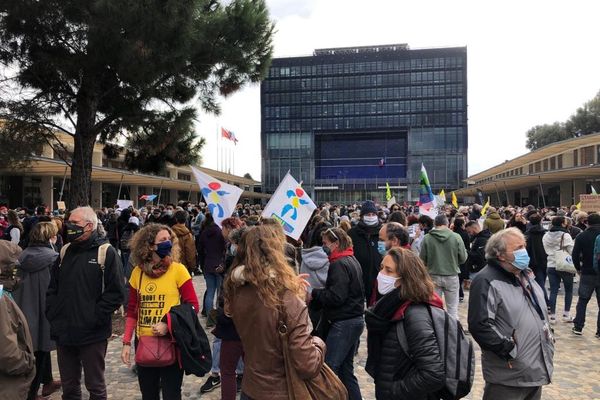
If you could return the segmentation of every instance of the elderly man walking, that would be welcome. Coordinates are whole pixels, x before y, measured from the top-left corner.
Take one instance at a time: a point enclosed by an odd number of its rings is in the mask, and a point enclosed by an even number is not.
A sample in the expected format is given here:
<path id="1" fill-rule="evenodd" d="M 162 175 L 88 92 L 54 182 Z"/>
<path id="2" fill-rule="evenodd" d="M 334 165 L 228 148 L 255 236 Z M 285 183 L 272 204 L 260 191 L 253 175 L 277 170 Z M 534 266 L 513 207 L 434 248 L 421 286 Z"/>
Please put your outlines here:
<path id="1" fill-rule="evenodd" d="M 92 400 L 103 400 L 107 398 L 106 387 L 104 375 L 107 340 L 112 334 L 111 314 L 122 304 L 124 295 L 123 288 L 124 281 L 120 258 L 115 250 L 106 239 L 100 238 L 97 233 L 98 219 L 93 209 L 89 207 L 80 207 L 71 212 L 66 228 L 69 245 L 64 247 L 51 273 L 51 281 L 48 289 L 46 314 L 51 326 L 51 336 L 57 343 L 57 356 L 63 391 L 63 400 L 81 400 L 81 373 L 83 368 L 86 387 Z"/>
<path id="2" fill-rule="evenodd" d="M 441 297 L 443 293 L 448 313 L 458 320 L 459 288 L 459 276 L 460 270 L 459 265 L 464 263 L 468 257 L 462 238 L 448 228 L 448 218 L 444 215 L 439 215 L 435 217 L 434 223 L 435 227 L 424 237 L 420 252 L 420 256 L 426 265 L 433 280 L 436 285 L 436 291 Z"/>
<path id="3" fill-rule="evenodd" d="M 519 228 L 508 228 L 495 234 L 489 239 L 485 250 L 487 266 L 482 269 L 473 280 L 470 291 L 468 319 L 469 331 L 482 350 L 482 366 L 485 385 L 483 400 L 541 400 L 542 386 L 550 383 L 553 370 L 554 338 L 548 321 L 547 308 L 542 289 L 535 280 L 532 271 L 528 268 L 529 262 L 525 238 Z"/>

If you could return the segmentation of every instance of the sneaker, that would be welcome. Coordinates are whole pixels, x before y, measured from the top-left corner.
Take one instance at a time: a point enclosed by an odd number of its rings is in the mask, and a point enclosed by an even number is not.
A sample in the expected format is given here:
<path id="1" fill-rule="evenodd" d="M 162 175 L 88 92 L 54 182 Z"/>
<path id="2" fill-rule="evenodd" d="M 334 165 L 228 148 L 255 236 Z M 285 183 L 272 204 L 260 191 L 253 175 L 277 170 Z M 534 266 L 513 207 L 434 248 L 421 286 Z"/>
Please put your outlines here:
<path id="1" fill-rule="evenodd" d="M 600 332 L 598 332 L 595 334 L 595 338 L 600 339 Z"/>
<path id="2" fill-rule="evenodd" d="M 556 322 L 556 318 L 555 314 L 549 314 L 549 321 L 551 324 L 555 324 Z"/>
<path id="3" fill-rule="evenodd" d="M 242 375 L 237 375 L 236 378 L 237 392 L 240 393 L 242 389 L 242 385 L 243 375 L 241 374 Z"/>
<path id="4" fill-rule="evenodd" d="M 459 303 L 463 303 L 464 301 L 464 297 L 459 297 Z"/>
<path id="5" fill-rule="evenodd" d="M 218 376 L 210 375 L 206 382 L 202 385 L 200 389 L 200 393 L 206 393 L 210 392 L 219 387 L 220 387 L 221 383 L 220 376 Z"/>
<path id="6" fill-rule="evenodd" d="M 572 330 L 573 334 L 581 336 L 582 334 L 582 329 L 575 327 L 573 327 Z"/>
<path id="7" fill-rule="evenodd" d="M 562 320 L 562 322 L 567 323 L 573 323 L 574 319 L 572 316 L 568 315 L 563 315 Z"/>

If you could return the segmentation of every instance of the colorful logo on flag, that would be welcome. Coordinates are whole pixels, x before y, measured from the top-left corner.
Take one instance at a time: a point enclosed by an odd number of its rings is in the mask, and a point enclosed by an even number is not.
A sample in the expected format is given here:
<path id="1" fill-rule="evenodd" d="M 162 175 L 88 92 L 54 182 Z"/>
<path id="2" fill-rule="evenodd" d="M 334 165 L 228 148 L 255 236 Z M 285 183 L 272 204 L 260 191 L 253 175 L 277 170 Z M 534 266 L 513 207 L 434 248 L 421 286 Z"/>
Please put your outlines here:
<path id="1" fill-rule="evenodd" d="M 218 182 L 210 182 L 206 188 L 202 188 L 201 192 L 207 201 L 208 205 L 208 209 L 210 213 L 219 218 L 224 217 L 225 213 L 224 209 L 221 203 L 224 197 L 230 194 L 226 190 L 220 190 L 222 185 Z"/>
<path id="2" fill-rule="evenodd" d="M 207 206 L 208 211 L 212 214 L 216 224 L 220 227 L 222 220 L 231 216 L 243 191 L 241 188 L 218 180 L 194 167 L 190 167 L 197 181 Z"/>
<path id="3" fill-rule="evenodd" d="M 297 181 L 288 173 L 284 178 L 263 211 L 262 216 L 272 218 L 278 221 L 282 226 L 286 234 L 296 240 L 299 238 L 311 215 L 316 206 Z"/>

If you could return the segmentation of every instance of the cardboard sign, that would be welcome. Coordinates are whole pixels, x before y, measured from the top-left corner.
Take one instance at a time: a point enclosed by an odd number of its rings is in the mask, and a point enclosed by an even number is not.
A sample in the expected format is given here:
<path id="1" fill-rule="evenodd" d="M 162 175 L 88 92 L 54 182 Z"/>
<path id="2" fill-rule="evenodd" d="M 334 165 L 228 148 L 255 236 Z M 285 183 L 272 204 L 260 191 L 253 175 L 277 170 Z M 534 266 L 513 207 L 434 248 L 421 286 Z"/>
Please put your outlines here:
<path id="1" fill-rule="evenodd" d="M 66 210 L 66 205 L 64 201 L 57 201 L 57 208 L 60 210 Z"/>
<path id="2" fill-rule="evenodd" d="M 133 206 L 133 201 L 131 200 L 117 200 L 118 209 L 123 210 L 131 206 Z"/>
<path id="3" fill-rule="evenodd" d="M 581 194 L 580 197 L 581 207 L 581 211 L 590 212 L 600 212 L 600 195 L 586 194 Z"/>

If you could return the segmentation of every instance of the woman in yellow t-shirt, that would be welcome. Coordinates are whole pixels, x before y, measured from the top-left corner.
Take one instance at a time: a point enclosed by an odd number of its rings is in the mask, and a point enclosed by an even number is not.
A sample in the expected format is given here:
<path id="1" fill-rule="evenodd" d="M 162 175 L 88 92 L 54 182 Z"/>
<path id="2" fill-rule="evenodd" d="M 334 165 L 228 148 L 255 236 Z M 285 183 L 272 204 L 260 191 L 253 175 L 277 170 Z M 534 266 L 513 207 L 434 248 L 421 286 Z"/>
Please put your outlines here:
<path id="1" fill-rule="evenodd" d="M 161 321 L 171 308 L 182 303 L 189 303 L 198 311 L 198 301 L 189 272 L 185 266 L 178 262 L 180 252 L 176 236 L 169 226 L 151 223 L 146 225 L 133 236 L 130 246 L 132 263 L 136 266 L 131 273 L 129 299 L 121 359 L 126 365 L 130 366 L 131 340 L 135 329 L 137 339 L 143 336 L 164 336 L 169 334 L 167 324 Z M 183 371 L 177 362 L 167 367 L 146 367 L 138 365 L 138 379 L 143 399 L 158 399 L 161 391 L 163 400 L 180 399 L 183 376 Z"/>

